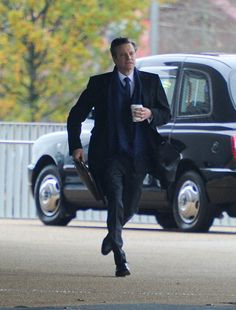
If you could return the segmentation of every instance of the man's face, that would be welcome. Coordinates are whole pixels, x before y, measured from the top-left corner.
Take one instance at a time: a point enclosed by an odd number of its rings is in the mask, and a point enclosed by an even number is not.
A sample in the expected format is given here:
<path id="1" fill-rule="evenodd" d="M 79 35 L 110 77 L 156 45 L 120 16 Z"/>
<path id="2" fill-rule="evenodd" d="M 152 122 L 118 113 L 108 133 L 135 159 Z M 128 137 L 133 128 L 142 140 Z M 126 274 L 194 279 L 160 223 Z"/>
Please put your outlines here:
<path id="1" fill-rule="evenodd" d="M 136 54 L 134 47 L 131 43 L 126 43 L 128 44 L 123 44 L 117 47 L 116 46 L 115 55 L 113 58 L 113 60 L 118 70 L 122 73 L 126 75 L 132 72 L 134 68 L 135 64 Z"/>

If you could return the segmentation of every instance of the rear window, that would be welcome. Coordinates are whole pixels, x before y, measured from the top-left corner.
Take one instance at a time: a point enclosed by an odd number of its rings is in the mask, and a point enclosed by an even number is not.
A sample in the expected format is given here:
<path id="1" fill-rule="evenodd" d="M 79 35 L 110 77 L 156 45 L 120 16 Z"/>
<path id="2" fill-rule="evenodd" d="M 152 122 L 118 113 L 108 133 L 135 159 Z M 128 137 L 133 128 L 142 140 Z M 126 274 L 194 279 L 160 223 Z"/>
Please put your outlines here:
<path id="1" fill-rule="evenodd" d="M 208 115 L 211 111 L 211 91 L 210 80 L 207 74 L 203 72 L 197 70 L 189 69 L 185 69 L 182 82 L 181 97 L 179 107 L 179 116 L 201 116 Z"/>
<path id="2" fill-rule="evenodd" d="M 175 86 L 178 67 L 174 66 L 167 66 L 155 67 L 151 66 L 153 67 L 143 67 L 139 69 L 142 71 L 158 74 L 160 78 L 167 97 L 169 105 L 172 106 L 172 103 Z"/>

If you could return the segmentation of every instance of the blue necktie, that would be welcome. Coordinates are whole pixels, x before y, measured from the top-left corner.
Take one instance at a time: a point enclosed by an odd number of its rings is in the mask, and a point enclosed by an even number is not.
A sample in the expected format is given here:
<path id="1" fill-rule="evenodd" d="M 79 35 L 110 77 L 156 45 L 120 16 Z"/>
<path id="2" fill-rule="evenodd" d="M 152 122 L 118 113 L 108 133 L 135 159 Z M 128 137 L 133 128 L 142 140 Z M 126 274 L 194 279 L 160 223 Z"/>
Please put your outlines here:
<path id="1" fill-rule="evenodd" d="M 130 79 L 129 77 L 125 77 L 124 79 L 125 83 L 125 86 L 124 86 L 126 98 L 127 98 L 125 104 L 126 102 L 125 106 L 126 114 L 125 112 L 126 118 L 125 116 L 126 122 L 125 120 L 126 126 L 126 131 L 129 142 L 131 144 L 133 140 L 133 126 L 131 110 L 130 106 L 131 104 L 131 94 Z"/>
<path id="2" fill-rule="evenodd" d="M 130 81 L 131 80 L 127 77 L 124 78 L 125 84 L 124 88 L 125 86 L 125 92 L 128 98 L 132 97 L 131 96 L 131 92 Z"/>

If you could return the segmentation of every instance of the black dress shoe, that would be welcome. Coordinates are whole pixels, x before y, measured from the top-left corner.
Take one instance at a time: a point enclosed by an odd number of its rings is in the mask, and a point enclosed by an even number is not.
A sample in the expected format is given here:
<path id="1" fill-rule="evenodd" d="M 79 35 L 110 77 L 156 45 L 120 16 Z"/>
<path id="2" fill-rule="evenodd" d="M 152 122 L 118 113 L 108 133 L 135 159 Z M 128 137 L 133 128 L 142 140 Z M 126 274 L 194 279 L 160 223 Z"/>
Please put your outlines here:
<path id="1" fill-rule="evenodd" d="M 118 265 L 116 267 L 116 274 L 115 272 L 116 277 L 123 277 L 127 276 L 131 274 L 127 263 L 122 263 L 124 264 Z"/>
<path id="2" fill-rule="evenodd" d="M 112 246 L 109 236 L 106 236 L 103 241 L 102 244 L 101 249 L 101 253 L 104 255 L 108 255 L 112 250 Z"/>

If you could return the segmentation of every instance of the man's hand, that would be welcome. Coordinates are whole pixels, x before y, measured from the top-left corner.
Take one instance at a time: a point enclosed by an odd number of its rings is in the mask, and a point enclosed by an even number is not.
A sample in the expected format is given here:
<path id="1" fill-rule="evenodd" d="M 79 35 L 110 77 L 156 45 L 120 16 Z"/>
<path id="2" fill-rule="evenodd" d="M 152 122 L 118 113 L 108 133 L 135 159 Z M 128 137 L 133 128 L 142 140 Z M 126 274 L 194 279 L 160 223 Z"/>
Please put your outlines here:
<path id="1" fill-rule="evenodd" d="M 140 120 L 143 121 L 147 119 L 151 119 L 152 118 L 152 114 L 151 110 L 145 107 L 141 107 L 143 108 L 137 109 L 135 111 L 135 117 L 142 119 Z"/>
<path id="2" fill-rule="evenodd" d="M 79 149 L 75 149 L 72 154 L 73 160 L 78 162 L 79 161 L 84 161 L 84 152 L 82 148 L 77 148 Z"/>

